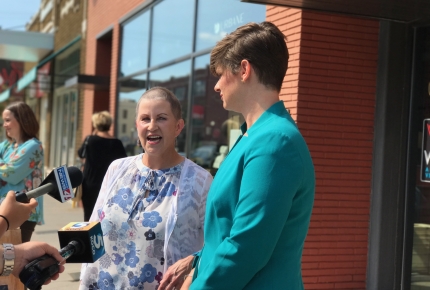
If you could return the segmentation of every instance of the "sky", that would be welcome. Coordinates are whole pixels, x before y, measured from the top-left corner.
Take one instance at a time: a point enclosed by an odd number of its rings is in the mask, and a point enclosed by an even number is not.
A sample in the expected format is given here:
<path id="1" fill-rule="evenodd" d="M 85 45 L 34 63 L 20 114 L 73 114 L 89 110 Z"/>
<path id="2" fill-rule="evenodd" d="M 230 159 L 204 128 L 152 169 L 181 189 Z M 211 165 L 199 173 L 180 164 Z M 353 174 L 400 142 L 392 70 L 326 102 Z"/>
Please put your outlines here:
<path id="1" fill-rule="evenodd" d="M 34 14 L 38 11 L 40 4 L 40 0 L 0 0 L 0 25 L 1 29 L 6 30 L 25 31 L 25 26 L 30 20 Z"/>

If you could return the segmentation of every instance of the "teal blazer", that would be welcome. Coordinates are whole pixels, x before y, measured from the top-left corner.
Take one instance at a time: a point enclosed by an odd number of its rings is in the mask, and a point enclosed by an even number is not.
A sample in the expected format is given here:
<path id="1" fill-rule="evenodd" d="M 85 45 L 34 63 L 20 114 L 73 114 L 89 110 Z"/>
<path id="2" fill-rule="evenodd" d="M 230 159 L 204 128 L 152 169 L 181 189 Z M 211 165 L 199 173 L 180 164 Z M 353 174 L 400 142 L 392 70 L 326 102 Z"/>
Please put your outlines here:
<path id="1" fill-rule="evenodd" d="M 206 209 L 206 217 L 204 231 L 205 243 L 196 266 L 194 280 L 190 290 L 220 289 L 277 289 L 302 290 L 301 261 L 303 246 L 307 233 L 314 199 L 315 185 L 314 169 L 309 150 L 294 121 L 286 110 L 282 101 L 271 106 L 247 131 L 246 124 L 242 126 L 242 135 L 221 165 L 215 177 L 208 194 Z"/>

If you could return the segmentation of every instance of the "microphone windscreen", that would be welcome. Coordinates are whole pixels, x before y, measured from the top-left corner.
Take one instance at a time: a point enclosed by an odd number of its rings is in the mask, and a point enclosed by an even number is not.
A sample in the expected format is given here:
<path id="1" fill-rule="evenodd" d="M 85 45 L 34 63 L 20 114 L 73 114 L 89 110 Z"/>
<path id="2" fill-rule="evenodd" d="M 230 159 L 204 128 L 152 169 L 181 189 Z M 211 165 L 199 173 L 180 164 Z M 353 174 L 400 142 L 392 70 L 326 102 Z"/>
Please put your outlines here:
<path id="1" fill-rule="evenodd" d="M 75 188 L 82 184 L 83 179 L 83 175 L 81 170 L 79 168 L 72 166 L 68 166 L 67 169 L 70 181 L 73 188 Z"/>
<path id="2" fill-rule="evenodd" d="M 103 235 L 101 228 L 101 224 L 98 222 L 72 222 L 67 225 L 58 231 L 60 246 L 62 248 L 66 247 L 70 242 L 74 241 L 79 243 L 81 247 L 80 252 L 74 254 L 65 261 L 68 263 L 93 263 L 102 256 L 105 252 L 104 246 Z"/>

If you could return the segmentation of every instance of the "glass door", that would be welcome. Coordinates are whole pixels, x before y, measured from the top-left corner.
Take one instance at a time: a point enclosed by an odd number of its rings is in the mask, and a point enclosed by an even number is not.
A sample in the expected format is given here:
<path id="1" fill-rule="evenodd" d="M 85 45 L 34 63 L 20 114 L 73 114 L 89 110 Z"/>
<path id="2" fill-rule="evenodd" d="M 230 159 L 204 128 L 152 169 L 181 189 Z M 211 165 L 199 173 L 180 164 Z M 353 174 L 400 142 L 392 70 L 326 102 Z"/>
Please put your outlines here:
<path id="1" fill-rule="evenodd" d="M 78 94 L 76 89 L 57 89 L 54 96 L 53 115 L 51 142 L 50 163 L 51 168 L 66 164 L 66 165 L 70 166 L 75 164 L 77 148 L 75 148 L 78 112 Z"/>
<path id="2" fill-rule="evenodd" d="M 406 224 L 407 228 L 412 229 L 406 231 L 406 242 L 412 250 L 408 255 L 410 259 L 407 258 L 405 269 L 410 269 L 410 278 L 404 288 L 414 290 L 430 290 L 430 28 L 418 28 L 416 31 L 414 55 L 414 69 L 412 75 L 412 95 L 411 124 L 410 129 L 412 136 L 412 144 L 417 143 L 417 150 L 414 152 L 414 145 L 410 146 L 413 150 L 410 151 L 412 171 L 414 176 L 411 181 L 414 186 L 414 190 L 409 193 L 411 195 L 409 199 L 410 203 L 406 210 L 407 223 Z"/>

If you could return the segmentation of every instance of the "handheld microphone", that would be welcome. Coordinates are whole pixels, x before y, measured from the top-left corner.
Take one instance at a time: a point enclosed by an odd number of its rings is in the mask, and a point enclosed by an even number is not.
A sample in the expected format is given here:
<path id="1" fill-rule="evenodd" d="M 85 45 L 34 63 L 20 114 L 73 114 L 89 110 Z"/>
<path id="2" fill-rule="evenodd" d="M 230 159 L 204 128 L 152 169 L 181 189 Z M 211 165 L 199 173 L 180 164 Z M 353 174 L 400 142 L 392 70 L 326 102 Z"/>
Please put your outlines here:
<path id="1" fill-rule="evenodd" d="M 59 201 L 64 202 L 69 199 L 73 196 L 70 190 L 78 186 L 82 183 L 83 179 L 83 175 L 81 171 L 76 167 L 72 166 L 66 168 L 64 167 L 60 167 L 53 170 L 43 181 L 40 186 L 34 189 L 27 192 L 16 192 L 16 201 L 23 203 L 28 203 L 31 198 L 35 198 L 45 194 L 47 194 Z M 70 193 L 70 194 L 70 198 L 65 198 L 64 192 Z M 59 181 L 61 182 L 57 182 L 56 174 L 60 176 Z M 63 188 L 61 194 L 59 188 Z"/>
<path id="2" fill-rule="evenodd" d="M 94 262 L 102 256 L 105 252 L 102 232 L 100 222 L 81 222 L 79 223 L 73 222 L 60 229 L 58 233 L 60 241 L 60 246 L 64 247 L 59 252 L 62 257 L 65 258 L 67 263 L 90 263 Z M 22 283 L 31 290 L 38 290 L 48 279 L 59 271 L 59 264 L 54 258 L 48 255 L 45 255 L 32 261 L 24 267 L 24 269 L 20 272 L 19 277 Z"/>
<path id="3" fill-rule="evenodd" d="M 105 253 L 102 229 L 100 222 L 72 222 L 67 225 L 58 231 L 59 241 L 61 247 L 66 247 L 73 242 L 79 244 L 79 246 L 73 246 L 76 248 L 74 253 L 65 260 L 69 263 L 93 263 Z"/>

